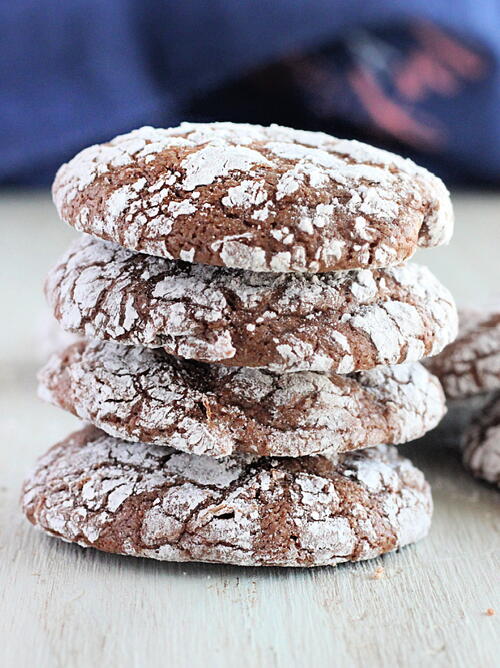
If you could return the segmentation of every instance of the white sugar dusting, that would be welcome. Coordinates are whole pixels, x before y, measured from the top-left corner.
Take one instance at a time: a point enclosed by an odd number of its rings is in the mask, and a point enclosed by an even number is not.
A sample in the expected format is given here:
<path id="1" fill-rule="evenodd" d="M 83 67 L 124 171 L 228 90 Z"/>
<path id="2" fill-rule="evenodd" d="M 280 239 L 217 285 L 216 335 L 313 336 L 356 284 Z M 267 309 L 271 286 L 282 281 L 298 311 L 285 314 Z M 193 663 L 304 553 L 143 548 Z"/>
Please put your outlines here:
<path id="1" fill-rule="evenodd" d="M 480 409 L 463 435 L 461 445 L 464 465 L 474 476 L 500 487 L 500 391 L 492 395 L 487 404 Z"/>
<path id="2" fill-rule="evenodd" d="M 23 487 L 23 508 L 32 521 L 45 531 L 66 540 L 122 554 L 174 561 L 209 561 L 234 564 L 295 566 L 335 564 L 344 561 L 366 559 L 422 538 L 427 532 L 432 511 L 430 490 L 420 471 L 389 446 L 381 446 L 333 458 L 317 457 L 293 468 L 284 460 L 233 456 L 218 461 L 139 443 L 131 444 L 91 430 L 83 430 L 57 446 L 38 461 L 37 466 Z M 277 509 L 281 520 L 279 535 L 273 529 L 273 522 L 267 521 Z M 355 492 L 355 503 L 346 492 L 346 481 Z"/>
<path id="3" fill-rule="evenodd" d="M 267 198 L 267 194 L 264 186 L 264 182 L 258 182 L 250 180 L 245 180 L 239 185 L 228 189 L 227 196 L 223 197 L 221 201 L 224 206 L 231 208 L 236 207 L 249 208 L 256 206 L 265 202 Z"/>
<path id="4" fill-rule="evenodd" d="M 243 146 L 236 146 L 219 144 L 214 146 L 209 145 L 191 153 L 181 164 L 186 173 L 182 184 L 184 189 L 190 191 L 199 186 L 211 184 L 218 178 L 226 175 L 235 170 L 244 172 L 256 164 L 272 165 L 261 153 Z"/>
<path id="5" fill-rule="evenodd" d="M 187 200 L 177 202 L 169 202 L 167 209 L 168 213 L 171 214 L 174 219 L 181 215 L 188 215 L 193 213 L 197 210 L 193 203 Z"/>
<path id="6" fill-rule="evenodd" d="M 210 258 L 201 261 L 254 271 L 316 272 L 320 270 L 343 269 L 352 253 L 359 266 L 396 266 L 416 249 L 410 245 L 432 246 L 448 242 L 454 227 L 449 194 L 440 180 L 410 161 L 373 147 L 319 133 L 304 132 L 276 126 L 266 127 L 227 123 L 207 124 L 187 124 L 165 130 L 146 127 L 115 138 L 110 143 L 87 148 L 59 170 L 54 185 L 54 200 L 61 216 L 80 230 L 112 239 L 132 249 L 167 257 L 180 257 L 173 232 L 179 229 L 176 219 L 180 214 L 192 216 L 189 224 L 200 230 L 197 257 L 218 242 L 217 261 Z M 230 232 L 247 229 L 249 220 L 253 221 L 251 245 L 257 252 L 243 252 L 240 246 L 221 243 Z M 273 220 L 279 215 L 285 217 L 293 235 L 279 242 L 290 249 L 275 244 L 271 253 L 266 242 L 275 227 Z M 101 198 L 94 201 L 92 213 L 84 203 L 72 204 L 77 196 L 98 181 L 105 174 Z M 400 229 L 402 210 L 405 215 L 405 225 L 414 227 L 415 242 L 409 241 Z M 153 170 L 154 183 L 129 167 L 136 165 Z M 216 218 L 230 214 L 227 233 L 220 224 L 212 225 L 212 211 Z M 130 171 L 130 183 L 114 184 L 114 173 L 125 175 Z M 273 255 L 290 251 L 291 260 L 286 270 L 282 257 L 275 260 Z M 372 253 L 358 241 L 373 242 L 377 236 L 385 241 L 375 243 Z M 297 238 L 296 231 L 309 236 L 306 246 Z M 220 196 L 216 202 L 212 198 L 214 184 Z M 339 219 L 350 224 L 338 226 Z"/>
<path id="7" fill-rule="evenodd" d="M 461 399 L 483 393 L 500 390 L 500 314 L 497 304 L 492 312 L 477 313 L 473 311 L 464 310 L 460 311 L 460 327 L 457 339 L 435 358 L 428 360 L 429 368 L 438 375 L 448 397 Z"/>
<path id="8" fill-rule="evenodd" d="M 135 254 L 113 245 L 86 237 L 76 242 L 49 277 L 47 293 L 55 314 L 64 329 L 94 338 L 116 339 L 124 343 L 166 348 L 174 354 L 195 359 L 218 361 L 252 355 L 261 364 L 254 339 L 247 341 L 240 336 L 242 313 L 247 325 L 275 321 L 266 341 L 267 359 L 265 365 L 276 372 L 306 370 L 347 373 L 357 369 L 359 362 L 357 350 L 377 364 L 390 364 L 419 359 L 442 349 L 455 337 L 457 317 L 455 306 L 449 293 L 425 268 L 412 264 L 387 270 L 328 273 L 322 275 L 238 272 L 204 265 L 185 265 L 141 254 Z M 245 245 L 246 238 L 227 239 L 224 244 L 229 262 L 237 253 L 258 255 L 251 262 L 265 264 L 265 250 Z M 291 251 L 284 251 L 273 258 L 277 272 L 285 271 L 289 264 L 300 261 Z M 304 315 L 297 318 L 297 306 L 300 302 Z M 192 249 L 185 251 L 187 261 L 191 257 Z"/>
<path id="9" fill-rule="evenodd" d="M 251 368 L 228 369 L 220 366 L 201 369 L 196 373 L 205 378 L 206 390 L 199 389 L 199 379 L 190 367 L 164 354 L 137 347 L 125 347 L 109 342 L 90 342 L 83 345 L 79 353 L 55 354 L 40 373 L 40 395 L 55 404 L 73 402 L 74 411 L 82 418 L 112 434 L 132 441 L 145 441 L 160 445 L 171 445 L 183 451 L 222 456 L 240 450 L 292 456 L 315 453 L 326 449 L 340 451 L 350 446 L 364 447 L 381 441 L 402 442 L 420 436 L 435 425 L 444 412 L 444 398 L 437 382 L 419 365 L 379 368 L 350 379 L 309 372 L 275 374 Z M 253 406 L 252 418 L 242 406 Z M 63 394 L 59 392 L 61 378 L 65 377 Z M 201 405 L 207 407 L 207 415 L 196 408 Z M 217 420 L 209 419 L 212 412 L 219 416 Z M 296 405 L 304 406 L 298 413 L 293 409 Z M 249 431 L 254 434 L 249 442 L 247 437 Z"/>

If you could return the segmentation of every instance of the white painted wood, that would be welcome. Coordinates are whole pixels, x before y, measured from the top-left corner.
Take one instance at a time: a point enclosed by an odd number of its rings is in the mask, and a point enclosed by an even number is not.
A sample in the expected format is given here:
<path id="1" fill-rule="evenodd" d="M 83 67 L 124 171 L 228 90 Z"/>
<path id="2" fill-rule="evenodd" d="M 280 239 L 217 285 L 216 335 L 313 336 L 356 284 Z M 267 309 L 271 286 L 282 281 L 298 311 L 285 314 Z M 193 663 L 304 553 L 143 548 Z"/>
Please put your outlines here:
<path id="1" fill-rule="evenodd" d="M 65 544 L 32 530 L 18 510 L 19 490 L 24 473 L 47 447 L 78 425 L 75 419 L 36 400 L 34 376 L 40 353 L 36 334 L 44 311 L 41 289 L 44 273 L 74 234 L 57 221 L 47 195 L 14 194 L 0 198 L 0 226 L 3 252 L 0 267 L 0 303 L 2 307 L 0 349 L 0 666 L 36 668 L 106 666 L 244 667 L 455 666 L 490 668 L 500 665 L 500 493 L 472 480 L 462 469 L 455 452 L 431 442 L 403 448 L 426 473 L 433 486 L 436 510 L 431 536 L 418 545 L 369 563 L 313 570 L 248 569 L 205 565 L 171 564 L 111 556 Z M 418 253 L 419 261 L 428 263 L 463 303 L 486 298 L 491 285 L 498 292 L 499 197 L 480 194 L 455 197 L 458 221 L 455 242 L 448 248 Z M 379 580 L 371 576 L 380 565 L 386 570 Z M 486 608 L 496 608 L 497 616 L 485 616 Z"/>

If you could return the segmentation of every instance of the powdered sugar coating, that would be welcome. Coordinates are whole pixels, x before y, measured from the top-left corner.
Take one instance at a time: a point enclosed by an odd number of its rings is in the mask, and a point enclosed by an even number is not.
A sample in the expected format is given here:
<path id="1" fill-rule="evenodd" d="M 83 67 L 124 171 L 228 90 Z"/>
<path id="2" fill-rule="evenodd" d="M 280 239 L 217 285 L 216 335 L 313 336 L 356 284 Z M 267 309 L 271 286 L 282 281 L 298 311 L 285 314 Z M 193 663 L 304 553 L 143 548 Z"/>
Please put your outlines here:
<path id="1" fill-rule="evenodd" d="M 488 404 L 482 408 L 473 420 L 463 436 L 462 444 L 464 465 L 474 476 L 500 487 L 500 392 L 496 392 L 491 398 Z"/>
<path id="2" fill-rule="evenodd" d="M 459 320 L 460 324 L 458 338 L 443 350 L 437 357 L 430 359 L 426 362 L 427 366 L 434 374 L 438 376 L 448 397 L 455 399 L 465 398 L 477 394 L 500 390 L 500 305 L 483 311 L 461 309 L 459 313 Z"/>
<path id="3" fill-rule="evenodd" d="M 341 373 L 415 360 L 438 352 L 456 336 L 456 309 L 451 295 L 426 268 L 412 264 L 385 270 L 367 270 L 319 275 L 265 274 L 180 263 L 128 251 L 110 243 L 84 237 L 72 246 L 48 277 L 46 293 L 54 313 L 64 329 L 90 337 L 152 347 L 164 347 L 170 353 L 180 357 L 235 366 L 263 367 L 278 372 L 309 370 Z"/>
<path id="4" fill-rule="evenodd" d="M 351 377 L 307 372 L 280 374 L 253 369 L 216 366 L 178 360 L 161 351 L 95 341 L 78 343 L 53 356 L 39 374 L 40 397 L 73 413 L 116 437 L 173 447 L 182 451 L 219 457 L 238 452 L 278 456 L 302 456 L 330 450 L 340 452 L 383 443 L 400 443 L 418 438 L 438 424 L 445 411 L 444 396 L 437 380 L 417 363 L 377 369 L 356 374 Z"/>
<path id="5" fill-rule="evenodd" d="M 25 483 L 22 501 L 24 511 L 30 521 L 50 534 L 81 545 L 115 553 L 172 561 L 199 561 L 266 566 L 317 566 L 369 559 L 418 540 L 428 533 L 432 509 L 430 489 L 421 472 L 389 446 L 381 446 L 333 458 L 321 456 L 285 459 L 255 458 L 241 455 L 218 460 L 180 453 L 175 450 L 117 440 L 92 428 L 86 428 L 57 445 L 40 459 L 35 470 Z"/>
<path id="6" fill-rule="evenodd" d="M 448 241 L 452 234 L 453 220 L 449 193 L 439 179 L 409 160 L 355 141 L 343 140 L 321 133 L 299 131 L 274 125 L 269 127 L 229 123 L 187 124 L 168 129 L 142 128 L 117 137 L 108 143 L 87 148 L 59 169 L 53 187 L 54 202 L 62 219 L 79 230 L 118 243 L 130 249 L 170 258 L 255 271 L 316 272 L 397 265 L 412 255 L 418 246 L 435 246 Z"/>

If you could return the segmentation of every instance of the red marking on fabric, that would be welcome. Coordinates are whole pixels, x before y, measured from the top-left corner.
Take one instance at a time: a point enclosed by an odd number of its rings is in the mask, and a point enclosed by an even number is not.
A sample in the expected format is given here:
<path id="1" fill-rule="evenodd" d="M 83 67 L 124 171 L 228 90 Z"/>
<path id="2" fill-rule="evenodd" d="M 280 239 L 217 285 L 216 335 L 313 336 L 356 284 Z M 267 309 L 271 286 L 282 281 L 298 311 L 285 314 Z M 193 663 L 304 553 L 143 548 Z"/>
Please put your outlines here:
<path id="1" fill-rule="evenodd" d="M 390 134 L 415 146 L 420 147 L 424 144 L 428 148 L 434 148 L 443 143 L 444 138 L 439 130 L 422 124 L 415 120 L 401 107 L 386 95 L 370 72 L 358 67 L 348 73 L 348 78 L 353 89 L 364 106 L 374 123 Z"/>
<path id="2" fill-rule="evenodd" d="M 474 79 L 479 78 L 485 74 L 486 64 L 482 57 L 432 24 L 424 21 L 420 21 L 413 26 L 413 30 L 416 36 L 428 50 L 432 52 L 436 58 L 442 62 L 447 64 L 449 68 L 466 78 Z"/>
<path id="3" fill-rule="evenodd" d="M 422 101 L 428 92 L 434 92 L 446 96 L 452 96 L 459 91 L 459 82 L 453 74 L 426 52 L 420 50 L 413 53 L 406 62 L 402 63 L 400 70 L 395 74 L 394 82 L 401 95 L 412 101 Z"/>

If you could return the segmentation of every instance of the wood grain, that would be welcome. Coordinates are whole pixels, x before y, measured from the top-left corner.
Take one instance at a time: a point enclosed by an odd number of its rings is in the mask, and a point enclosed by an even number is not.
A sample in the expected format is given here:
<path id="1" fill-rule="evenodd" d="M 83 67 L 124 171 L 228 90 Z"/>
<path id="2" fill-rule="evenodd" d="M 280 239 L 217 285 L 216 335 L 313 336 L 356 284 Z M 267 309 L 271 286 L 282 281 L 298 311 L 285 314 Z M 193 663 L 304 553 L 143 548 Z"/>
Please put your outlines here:
<path id="1" fill-rule="evenodd" d="M 16 195 L 0 199 L 0 224 L 6 247 L 0 269 L 0 299 L 5 317 L 0 337 L 0 665 L 43 668 L 98 665 L 202 667 L 321 666 L 499 666 L 500 608 L 500 493 L 469 478 L 452 449 L 441 447 L 437 437 L 401 449 L 424 469 L 433 487 L 436 509 L 431 536 L 419 544 L 369 563 L 311 570 L 248 569 L 194 564 L 172 564 L 115 557 L 61 543 L 33 530 L 19 513 L 18 498 L 21 480 L 36 456 L 78 424 L 74 418 L 36 400 L 34 375 L 41 353 L 37 340 L 44 309 L 41 288 L 44 272 L 74 234 L 56 222 L 47 195 Z M 497 234 L 499 197 L 456 197 L 458 220 L 456 241 L 448 248 L 418 254 L 462 301 L 472 301 L 479 292 L 483 301 L 499 272 L 492 237 Z M 379 580 L 372 577 L 380 566 L 385 568 Z M 484 614 L 487 608 L 497 608 L 495 617 Z"/>

